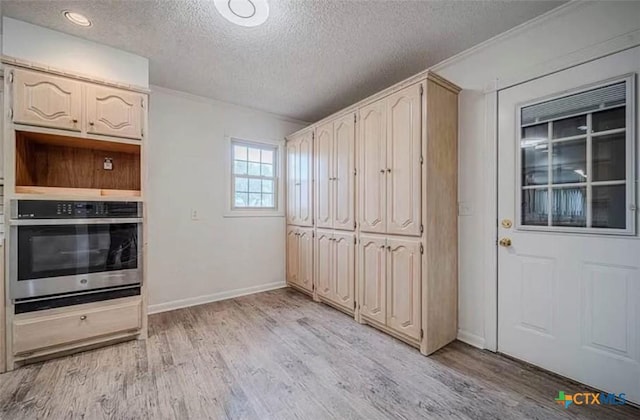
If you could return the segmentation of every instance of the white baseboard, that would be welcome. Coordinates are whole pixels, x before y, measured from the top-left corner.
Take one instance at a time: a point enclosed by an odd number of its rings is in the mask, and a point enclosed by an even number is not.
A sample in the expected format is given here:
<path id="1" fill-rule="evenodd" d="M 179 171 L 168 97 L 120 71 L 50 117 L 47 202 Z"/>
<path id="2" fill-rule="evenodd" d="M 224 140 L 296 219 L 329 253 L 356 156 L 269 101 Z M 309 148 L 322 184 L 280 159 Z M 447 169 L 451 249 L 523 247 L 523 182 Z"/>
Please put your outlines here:
<path id="1" fill-rule="evenodd" d="M 204 304 L 257 293 L 286 287 L 286 282 L 273 282 L 260 285 L 220 292 L 208 295 L 200 296 L 151 305 L 148 308 L 148 313 L 153 314 L 193 306 Z"/>
<path id="2" fill-rule="evenodd" d="M 465 343 L 478 348 L 483 349 L 485 348 L 485 342 L 484 338 L 475 334 L 459 329 L 457 335 L 457 339 Z"/>

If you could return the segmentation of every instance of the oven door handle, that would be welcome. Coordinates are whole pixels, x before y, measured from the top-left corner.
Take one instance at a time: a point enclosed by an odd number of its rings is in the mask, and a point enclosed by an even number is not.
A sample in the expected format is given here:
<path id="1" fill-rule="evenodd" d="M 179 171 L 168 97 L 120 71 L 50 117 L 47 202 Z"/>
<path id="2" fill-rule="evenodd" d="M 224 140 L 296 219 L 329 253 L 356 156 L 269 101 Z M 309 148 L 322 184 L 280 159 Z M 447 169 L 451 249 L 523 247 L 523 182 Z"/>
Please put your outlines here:
<path id="1" fill-rule="evenodd" d="M 12 219 L 8 222 L 12 226 L 40 226 L 63 225 L 82 225 L 105 224 L 141 223 L 143 222 L 143 218 L 137 217 L 135 218 L 98 218 L 76 219 L 19 219 L 21 220 Z"/>

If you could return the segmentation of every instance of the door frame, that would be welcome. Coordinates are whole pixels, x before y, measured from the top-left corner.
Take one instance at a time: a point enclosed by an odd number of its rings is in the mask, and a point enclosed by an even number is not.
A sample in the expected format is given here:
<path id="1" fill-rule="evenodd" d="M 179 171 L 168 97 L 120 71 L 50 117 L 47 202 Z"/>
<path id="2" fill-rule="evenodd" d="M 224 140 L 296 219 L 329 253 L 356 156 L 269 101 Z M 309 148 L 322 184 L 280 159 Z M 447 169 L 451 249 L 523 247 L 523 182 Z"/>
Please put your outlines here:
<path id="1" fill-rule="evenodd" d="M 579 50 L 574 54 L 553 60 L 538 68 L 535 72 L 527 71 L 502 79 L 495 79 L 487 84 L 484 91 L 485 115 L 485 143 L 483 148 L 484 178 L 490 181 L 485 184 L 484 196 L 489 197 L 484 204 L 483 239 L 486 245 L 483 261 L 484 283 L 483 287 L 484 295 L 483 309 L 484 313 L 484 333 L 483 348 L 498 353 L 498 241 L 498 187 L 499 173 L 498 150 L 499 107 L 498 98 L 500 91 L 566 70 L 640 46 L 640 33 L 623 40 L 615 38 L 599 48 Z M 640 97 L 636 97 L 636 101 L 640 101 Z"/>

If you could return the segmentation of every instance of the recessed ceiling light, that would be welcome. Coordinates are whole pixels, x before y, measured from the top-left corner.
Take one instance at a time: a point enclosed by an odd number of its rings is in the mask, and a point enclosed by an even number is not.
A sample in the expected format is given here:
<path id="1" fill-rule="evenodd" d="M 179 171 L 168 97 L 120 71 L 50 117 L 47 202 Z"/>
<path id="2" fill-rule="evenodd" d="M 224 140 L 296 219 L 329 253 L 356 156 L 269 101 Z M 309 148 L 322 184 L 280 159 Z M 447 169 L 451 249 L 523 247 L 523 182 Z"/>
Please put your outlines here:
<path id="1" fill-rule="evenodd" d="M 91 26 L 91 22 L 88 18 L 81 14 L 75 12 L 67 11 L 63 11 L 63 15 L 70 21 L 75 24 L 82 26 L 87 27 Z"/>
<path id="2" fill-rule="evenodd" d="M 215 7 L 221 15 L 231 22 L 241 26 L 250 27 L 258 26 L 267 20 L 269 13 L 269 8 L 267 0 L 214 0 Z"/>

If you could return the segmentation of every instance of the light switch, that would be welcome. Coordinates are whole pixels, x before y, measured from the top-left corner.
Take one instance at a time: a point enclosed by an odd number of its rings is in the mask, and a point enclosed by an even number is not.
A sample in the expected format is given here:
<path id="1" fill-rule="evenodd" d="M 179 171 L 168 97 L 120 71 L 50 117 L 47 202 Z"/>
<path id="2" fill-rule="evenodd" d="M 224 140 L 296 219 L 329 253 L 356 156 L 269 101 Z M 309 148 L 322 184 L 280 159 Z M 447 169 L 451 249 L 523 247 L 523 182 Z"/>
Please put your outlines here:
<path id="1" fill-rule="evenodd" d="M 459 216 L 468 216 L 472 215 L 472 211 L 471 206 L 468 202 L 459 202 L 459 208 L 458 212 Z"/>

